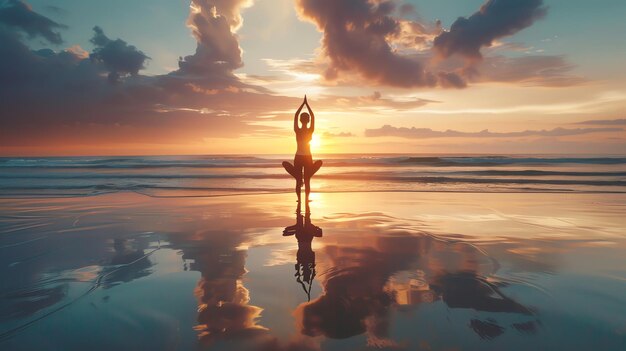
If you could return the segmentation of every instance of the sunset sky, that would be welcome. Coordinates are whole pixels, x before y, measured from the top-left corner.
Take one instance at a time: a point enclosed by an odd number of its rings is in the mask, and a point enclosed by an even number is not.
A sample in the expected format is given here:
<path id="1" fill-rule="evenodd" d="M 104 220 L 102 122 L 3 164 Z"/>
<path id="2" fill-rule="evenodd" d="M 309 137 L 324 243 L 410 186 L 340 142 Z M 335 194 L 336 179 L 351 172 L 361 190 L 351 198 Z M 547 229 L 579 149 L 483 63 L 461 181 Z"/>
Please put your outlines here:
<path id="1" fill-rule="evenodd" d="M 626 154 L 626 0 L 535 0 L 205 0 L 95 1 L 73 0 L 0 0 L 0 155 L 80 155 L 205 154 L 293 154 L 295 146 L 291 120 L 305 93 L 317 117 L 313 153 L 337 153 Z"/>

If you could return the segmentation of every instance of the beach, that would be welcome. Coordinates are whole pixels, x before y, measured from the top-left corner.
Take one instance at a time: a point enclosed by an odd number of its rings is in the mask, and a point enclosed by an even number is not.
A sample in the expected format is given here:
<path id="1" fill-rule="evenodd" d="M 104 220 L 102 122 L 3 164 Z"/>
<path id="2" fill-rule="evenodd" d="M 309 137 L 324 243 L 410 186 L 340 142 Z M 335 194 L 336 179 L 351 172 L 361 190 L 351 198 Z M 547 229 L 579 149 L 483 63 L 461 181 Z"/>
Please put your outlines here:
<path id="1" fill-rule="evenodd" d="M 0 351 L 354 351 L 377 350 L 442 351 L 626 351 L 626 56 L 624 41 L 626 1 L 508 0 L 344 0 L 280 0 L 92 1 L 0 0 Z"/>
<path id="2" fill-rule="evenodd" d="M 150 196 L 128 190 L 90 196 L 6 196 L 0 200 L 0 276 L 0 347 L 4 350 L 120 349 L 187 350 L 359 350 L 369 348 L 420 350 L 555 350 L 621 350 L 626 343 L 626 273 L 624 225 L 626 195 L 620 193 L 482 192 L 313 192 L 309 215 L 298 218 L 294 193 L 237 195 L 237 191 L 211 196 L 170 193 Z M 294 225 L 298 228 L 319 228 L 321 236 L 283 235 L 284 228 Z"/>

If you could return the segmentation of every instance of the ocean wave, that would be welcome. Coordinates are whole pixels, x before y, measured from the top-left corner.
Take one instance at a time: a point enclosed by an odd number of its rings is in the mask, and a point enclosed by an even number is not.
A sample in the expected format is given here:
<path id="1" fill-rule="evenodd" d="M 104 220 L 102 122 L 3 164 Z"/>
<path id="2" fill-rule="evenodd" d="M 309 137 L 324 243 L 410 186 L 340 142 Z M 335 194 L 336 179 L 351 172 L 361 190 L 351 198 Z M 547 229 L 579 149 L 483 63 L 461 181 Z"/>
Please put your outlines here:
<path id="1" fill-rule="evenodd" d="M 76 169 L 80 168 L 91 169 L 144 169 L 167 168 L 263 168 L 280 167 L 281 160 L 291 160 L 291 156 L 268 158 L 252 156 L 210 156 L 162 157 L 141 157 L 110 157 L 95 158 L 91 157 L 49 158 L 0 158 L 0 168 L 33 168 Z M 397 167 L 409 166 L 446 167 L 484 167 L 510 165 L 538 165 L 543 166 L 571 164 L 576 165 L 626 165 L 626 158 L 620 157 L 587 157 L 583 158 L 561 157 L 522 157 L 500 156 L 458 156 L 452 157 L 430 156 L 371 156 L 351 157 L 335 155 L 321 158 L 327 167 L 357 167 L 374 166 Z"/>
<path id="2" fill-rule="evenodd" d="M 508 177 L 513 176 L 536 177 L 558 176 L 577 177 L 626 177 L 626 172 L 594 172 L 523 170 L 486 170 L 442 172 L 434 171 L 425 171 L 399 172 L 391 171 L 385 172 L 360 171 L 356 172 L 343 172 L 328 174 L 317 174 L 316 179 L 326 178 L 331 179 L 387 179 L 392 180 L 397 179 L 401 180 L 410 178 L 415 174 L 420 174 L 420 178 L 427 176 L 445 177 L 449 175 L 456 176 L 495 176 Z M 82 179 L 86 180 L 93 179 L 282 179 L 291 177 L 285 173 L 273 174 L 269 173 L 263 174 L 240 173 L 222 174 L 198 174 L 190 173 L 184 174 L 178 173 L 174 174 L 168 173 L 101 173 L 85 172 L 63 173 L 53 172 L 48 173 L 31 172 L 27 173 L 14 173 L 0 174 L 0 179 Z"/>
<path id="3" fill-rule="evenodd" d="M 506 190 L 531 191 L 547 188 L 551 191 L 577 191 L 626 192 L 626 158 L 616 157 L 530 157 L 494 156 L 448 156 L 358 155 L 323 156 L 324 166 L 314 178 L 321 191 L 375 190 L 388 191 L 482 191 L 486 192 Z M 6 158 L 0 158 L 0 196 L 12 196 L 16 194 L 49 194 L 78 195 L 128 191 L 144 192 L 150 190 L 219 191 L 227 192 L 288 190 L 293 188 L 291 177 L 282 170 L 281 161 L 290 157 L 277 155 L 260 157 L 250 156 L 209 155 L 204 156 L 98 157 Z"/>
<path id="4" fill-rule="evenodd" d="M 626 186 L 626 180 L 584 179 L 553 179 L 501 178 L 482 178 L 439 176 L 399 176 L 378 174 L 356 173 L 349 174 L 326 174 L 316 175 L 315 179 L 323 180 L 366 181 L 412 183 L 428 184 L 433 183 L 493 184 L 508 184 L 573 185 L 614 186 Z M 233 174 L 231 175 L 145 175 L 137 177 L 124 176 L 118 179 L 131 179 L 136 180 L 131 185 L 126 182 L 99 184 L 64 184 L 63 187 L 69 189 L 95 188 L 118 189 L 128 190 L 137 188 L 164 187 L 170 186 L 164 185 L 135 182 L 142 179 L 150 180 L 159 179 L 199 179 L 214 180 L 223 179 L 227 180 L 238 179 L 269 180 L 281 179 L 288 180 L 292 176 L 280 174 Z M 0 190 L 15 189 L 39 189 L 56 188 L 51 182 L 25 185 L 20 182 L 0 183 Z M 115 179 L 115 177 L 99 176 L 81 178 L 85 180 L 94 179 Z M 76 179 L 79 177 L 55 178 L 68 180 Z M 190 187 L 180 186 L 182 190 Z M 234 185 L 229 188 L 240 188 Z"/>
<path id="5" fill-rule="evenodd" d="M 202 156 L 190 159 L 180 158 L 133 157 L 123 158 L 8 158 L 0 159 L 0 168 L 59 168 L 78 169 L 82 168 L 89 169 L 114 169 L 118 168 L 122 169 L 129 168 L 170 168 L 174 167 L 191 168 L 239 167 L 266 167 L 270 160 L 253 157 L 228 157 Z M 281 164 L 275 160 L 271 160 L 279 165 Z"/>
<path id="6" fill-rule="evenodd" d="M 464 165 L 481 166 L 512 165 L 510 164 L 529 165 L 572 164 L 609 165 L 626 164 L 626 158 L 618 157 L 604 157 L 572 158 L 568 157 L 556 158 L 520 157 L 492 156 L 484 156 L 482 157 L 409 157 L 398 161 L 399 163 L 428 165 L 437 166 L 460 166 Z"/>

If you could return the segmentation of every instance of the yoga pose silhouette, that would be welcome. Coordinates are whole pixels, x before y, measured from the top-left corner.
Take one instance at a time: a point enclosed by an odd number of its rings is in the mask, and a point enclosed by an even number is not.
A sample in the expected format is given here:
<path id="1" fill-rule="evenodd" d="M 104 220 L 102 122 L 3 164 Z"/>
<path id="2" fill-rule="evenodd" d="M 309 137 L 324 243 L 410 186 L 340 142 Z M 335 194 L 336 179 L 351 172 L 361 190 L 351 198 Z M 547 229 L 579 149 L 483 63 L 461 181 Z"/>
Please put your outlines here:
<path id="1" fill-rule="evenodd" d="M 315 127 L 315 117 L 313 112 L 309 105 L 305 94 L 304 100 L 294 115 L 294 131 L 296 135 L 297 147 L 293 165 L 286 161 L 282 163 L 287 172 L 295 178 L 296 182 L 295 190 L 299 203 L 301 200 L 301 188 L 304 181 L 305 187 L 305 201 L 308 202 L 310 191 L 310 178 L 319 170 L 322 165 L 322 160 L 313 161 L 310 147 L 310 143 Z M 306 112 L 300 113 L 305 105 L 309 113 Z M 299 126 L 298 117 L 302 125 L 301 127 Z M 310 126 L 308 126 L 310 120 Z"/>
<path id="2" fill-rule="evenodd" d="M 314 237 L 322 237 L 324 231 L 319 227 L 311 224 L 310 211 L 303 216 L 299 207 L 296 214 L 296 224 L 284 228 L 283 232 L 283 236 L 288 236 L 295 235 L 298 242 L 298 248 L 296 256 L 297 261 L 295 265 L 296 275 L 295 273 L 296 281 L 300 284 L 307 295 L 307 300 L 310 301 L 311 297 L 311 290 L 314 279 L 316 275 L 315 254 L 312 248 L 312 242 Z"/>

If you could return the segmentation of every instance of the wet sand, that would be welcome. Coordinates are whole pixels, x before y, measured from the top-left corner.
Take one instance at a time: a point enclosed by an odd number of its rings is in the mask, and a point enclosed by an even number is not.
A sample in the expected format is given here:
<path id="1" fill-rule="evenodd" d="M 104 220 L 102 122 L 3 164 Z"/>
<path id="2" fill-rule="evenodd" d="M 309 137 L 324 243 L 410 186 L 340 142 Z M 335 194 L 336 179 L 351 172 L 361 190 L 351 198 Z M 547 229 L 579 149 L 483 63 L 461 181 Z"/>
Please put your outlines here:
<path id="1" fill-rule="evenodd" d="M 310 216 L 297 217 L 294 194 L 153 198 L 131 192 L 78 198 L 0 199 L 0 348 L 4 350 L 196 350 L 361 350 L 370 347 L 416 350 L 622 350 L 626 344 L 626 243 L 625 236 L 626 194 L 383 193 L 313 193 Z"/>

